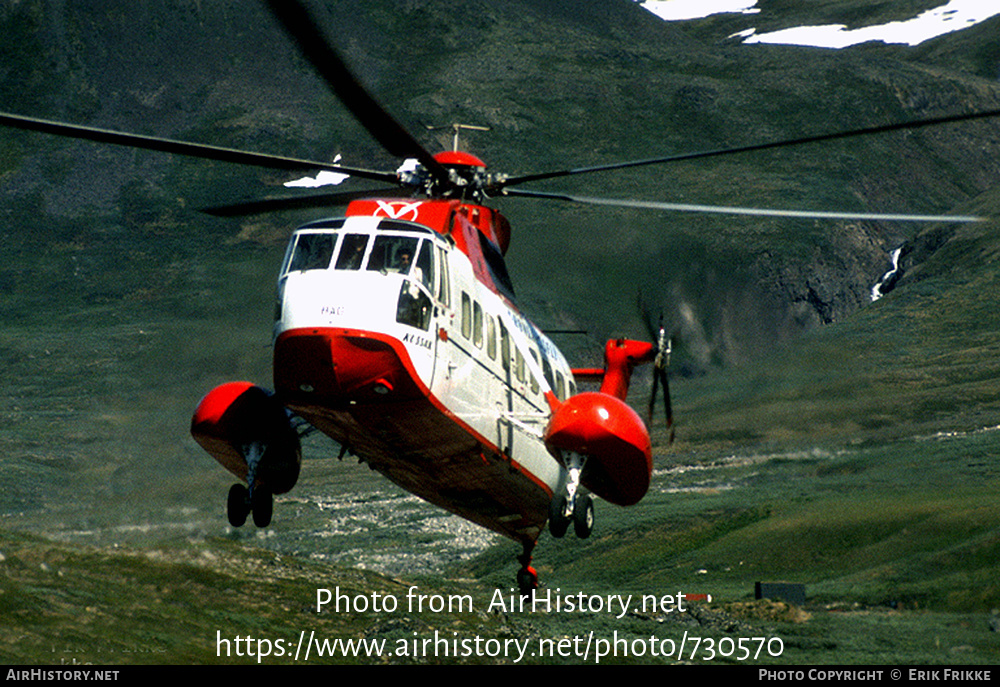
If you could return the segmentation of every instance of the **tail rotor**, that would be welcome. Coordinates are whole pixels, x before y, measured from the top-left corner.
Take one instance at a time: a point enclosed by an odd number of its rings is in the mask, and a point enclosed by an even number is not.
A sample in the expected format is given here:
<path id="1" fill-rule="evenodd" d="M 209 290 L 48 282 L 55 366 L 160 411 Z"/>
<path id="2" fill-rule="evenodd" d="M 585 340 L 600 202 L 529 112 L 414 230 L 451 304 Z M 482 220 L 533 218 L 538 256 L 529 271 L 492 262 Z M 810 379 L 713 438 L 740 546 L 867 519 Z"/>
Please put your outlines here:
<path id="1" fill-rule="evenodd" d="M 662 312 L 660 315 L 658 325 L 654 327 L 649 311 L 640 294 L 639 303 L 642 318 L 647 327 L 651 339 L 655 341 L 656 353 L 653 363 L 653 384 L 646 417 L 647 426 L 651 428 L 658 394 L 661 386 L 663 391 L 665 424 L 668 434 L 668 443 L 672 444 L 675 438 L 675 433 L 668 374 L 672 346 L 664 325 Z"/>

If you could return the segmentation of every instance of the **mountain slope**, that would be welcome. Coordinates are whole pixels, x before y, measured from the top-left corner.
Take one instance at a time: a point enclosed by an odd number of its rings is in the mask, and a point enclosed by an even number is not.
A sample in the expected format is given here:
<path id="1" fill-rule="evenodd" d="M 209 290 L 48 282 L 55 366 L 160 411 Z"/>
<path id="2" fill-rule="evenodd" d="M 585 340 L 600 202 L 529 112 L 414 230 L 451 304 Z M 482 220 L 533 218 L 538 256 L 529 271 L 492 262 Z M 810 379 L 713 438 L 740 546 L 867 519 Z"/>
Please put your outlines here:
<path id="1" fill-rule="evenodd" d="M 496 7 L 434 2 L 331 5 L 324 15 L 331 33 L 366 81 L 410 129 L 461 120 L 493 128 L 467 137 L 467 144 L 499 170 L 519 173 L 735 145 L 998 105 L 1000 97 L 993 82 L 862 51 L 831 52 L 769 46 L 705 45 L 629 3 L 575 3 L 572 13 L 561 5 L 525 1 Z M 751 220 L 581 209 L 506 202 L 516 232 L 510 267 L 527 299 L 550 301 L 575 318 L 589 318 L 597 336 L 638 329 L 638 322 L 609 317 L 641 290 L 663 306 L 676 329 L 686 328 L 688 309 L 708 338 L 700 350 L 678 349 L 689 365 L 746 360 L 770 342 L 819 323 L 840 319 L 861 305 L 873 280 L 885 271 L 889 251 L 915 230 L 908 226 Z M 222 8 L 165 3 L 122 10 L 97 1 L 68 8 L 28 2 L 6 10 L 8 29 L 26 34 L 25 47 L 44 50 L 52 62 L 33 62 L 26 49 L 0 89 L 6 108 L 111 127 L 324 159 L 342 151 L 349 163 L 392 165 L 301 63 L 257 3 Z M 987 188 L 998 171 L 995 124 L 971 125 L 623 173 L 593 175 L 544 184 L 545 189 L 690 202 L 823 209 L 941 211 Z M 278 181 L 275 175 L 30 138 L 53 151 L 46 168 L 60 167 L 58 178 L 23 153 L 24 136 L 4 133 L 9 152 L 7 191 L 59 216 L 87 209 L 127 224 L 130 204 L 146 204 L 144 217 L 171 224 L 183 209 L 254 191 L 254 181 Z M 541 258 L 568 245 L 578 257 L 554 274 Z M 182 222 L 194 232 L 235 230 L 184 211 Z M 749 301 L 762 303 L 749 318 L 740 318 Z M 678 262 L 699 265 L 692 273 L 677 269 Z M 619 249 L 606 251 L 609 234 Z"/>
<path id="2" fill-rule="evenodd" d="M 633 305 L 640 290 L 654 311 L 662 307 L 675 335 L 677 444 L 669 450 L 657 432 L 657 490 L 639 509 L 601 512 L 602 533 L 587 543 L 543 541 L 547 579 L 597 580 L 611 587 L 622 584 L 609 560 L 656 589 L 682 581 L 695 589 L 705 568 L 726 573 L 710 583 L 733 599 L 749 593 L 754 577 L 778 572 L 820 586 L 825 599 L 883 605 L 898 600 L 979 612 L 999 598 L 994 581 L 993 433 L 976 431 L 996 426 L 996 221 L 973 227 L 739 220 L 498 200 L 514 225 L 509 265 L 526 311 L 544 326 L 585 327 L 591 336 L 565 343 L 576 365 L 597 364 L 605 336 L 645 334 Z M 273 281 L 289 229 L 312 213 L 221 221 L 202 217 L 195 208 L 277 187 L 285 176 L 0 131 L 0 289 L 4 487 L 0 509 L 9 525 L 109 544 L 176 531 L 219 535 L 227 477 L 187 436 L 191 410 L 207 388 L 235 377 L 267 382 Z M 447 146 L 420 126 L 458 121 L 492 126 L 463 140 L 497 170 L 519 173 L 728 146 L 1000 105 L 1000 88 L 989 74 L 992 38 L 985 27 L 917 50 L 864 46 L 841 52 L 725 43 L 702 28 L 667 26 L 628 2 L 421 2 L 324 2 L 329 32 L 377 96 L 429 145 Z M 0 9 L 1 47 L 0 108 L 121 129 L 324 159 L 343 153 L 348 164 L 394 166 L 293 52 L 256 3 L 23 2 Z M 998 212 L 995 181 L 1000 171 L 1000 123 L 984 123 L 540 184 L 539 188 L 659 200 L 821 209 Z M 367 494 L 381 487 L 334 460 L 328 443 L 308 445 L 309 495 L 337 488 Z M 280 503 L 274 539 L 306 556 L 325 543 L 302 523 L 303 512 L 330 519 L 314 502 Z M 869 306 L 869 288 L 888 268 L 890 250 L 903 244 L 905 274 L 891 294 Z M 502 588 L 512 577 L 509 546 L 478 561 L 481 575 Z M 378 531 L 362 548 L 432 537 L 407 524 Z M 790 543 L 803 544 L 773 569 L 766 560 Z M 964 574 L 974 581 L 957 599 L 948 592 Z M 690 483 L 709 467 L 722 476 L 708 485 Z M 924 439 L 946 431 L 957 438 L 945 448 Z M 752 573 L 737 564 L 754 550 Z M 842 3 L 856 13 L 872 3 Z M 881 507 L 894 513 L 884 529 Z"/>

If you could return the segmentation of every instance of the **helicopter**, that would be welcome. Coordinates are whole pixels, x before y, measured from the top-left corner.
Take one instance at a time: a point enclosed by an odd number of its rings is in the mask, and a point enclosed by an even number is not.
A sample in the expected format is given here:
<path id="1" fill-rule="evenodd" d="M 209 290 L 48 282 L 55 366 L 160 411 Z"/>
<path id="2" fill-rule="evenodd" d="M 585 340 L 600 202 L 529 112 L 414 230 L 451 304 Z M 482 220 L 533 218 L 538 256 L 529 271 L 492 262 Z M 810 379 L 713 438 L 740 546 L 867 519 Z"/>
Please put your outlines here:
<path id="1" fill-rule="evenodd" d="M 674 211 L 870 220 L 976 222 L 978 217 L 821 212 L 676 204 L 563 194 L 522 188 L 535 181 L 768 149 L 997 116 L 1000 110 L 955 115 L 752 145 L 515 176 L 492 172 L 481 158 L 457 148 L 447 151 L 431 154 L 360 84 L 303 3 L 269 0 L 270 11 L 331 90 L 389 155 L 414 162 L 394 170 L 374 170 L 110 131 L 10 114 L 0 114 L 3 125 L 93 141 L 287 171 L 328 171 L 387 184 L 385 189 L 316 194 L 246 202 L 205 209 L 221 217 L 347 203 L 343 216 L 311 222 L 293 231 L 278 276 L 273 339 L 273 389 L 248 381 L 227 382 L 209 391 L 194 408 L 190 432 L 198 444 L 237 479 L 226 500 L 229 524 L 269 526 L 276 496 L 293 490 L 302 466 L 301 437 L 315 430 L 329 437 L 348 453 L 413 494 L 520 544 L 518 586 L 526 594 L 539 585 L 531 554 L 547 526 L 553 536 L 589 537 L 595 524 L 594 497 L 625 508 L 639 503 L 649 489 L 653 464 L 649 428 L 661 388 L 666 426 L 672 437 L 674 423 L 669 388 L 670 338 L 663 325 L 650 326 L 650 342 L 619 338 L 606 342 L 602 369 L 573 368 L 547 334 L 520 312 L 504 259 L 512 238 L 509 221 L 489 204 L 492 198 L 510 197 Z M 642 364 L 653 366 L 653 390 L 645 418 L 625 402 L 634 369 Z M 579 391 L 579 380 L 598 380 L 598 391 Z"/>

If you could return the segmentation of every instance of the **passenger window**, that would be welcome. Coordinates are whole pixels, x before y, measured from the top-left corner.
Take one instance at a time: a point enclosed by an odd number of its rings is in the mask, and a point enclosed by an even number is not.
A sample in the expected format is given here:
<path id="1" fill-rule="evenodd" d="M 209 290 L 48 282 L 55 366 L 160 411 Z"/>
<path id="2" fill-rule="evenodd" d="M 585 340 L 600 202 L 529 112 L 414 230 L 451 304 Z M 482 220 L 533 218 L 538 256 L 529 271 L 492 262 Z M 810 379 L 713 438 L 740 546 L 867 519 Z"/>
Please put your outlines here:
<path id="1" fill-rule="evenodd" d="M 327 269 L 330 264 L 337 238 L 337 234 L 316 234 L 307 233 L 299 235 L 288 271 L 301 271 Z"/>
<path id="2" fill-rule="evenodd" d="M 543 352 L 542 359 L 543 374 L 548 386 L 555 391 L 555 384 L 553 374 L 553 369 L 547 356 Z"/>
<path id="3" fill-rule="evenodd" d="M 486 320 L 486 340 L 487 352 L 490 359 L 495 360 L 497 355 L 496 326 L 493 317 L 488 316 Z"/>
<path id="4" fill-rule="evenodd" d="M 472 323 L 471 306 L 471 301 L 470 297 L 467 293 L 463 292 L 461 298 L 461 321 L 462 335 L 467 339 L 471 338 Z"/>
<path id="5" fill-rule="evenodd" d="M 362 265 L 365 252 L 368 242 L 368 236 L 361 234 L 350 234 L 345 236 L 335 265 L 335 269 L 340 270 L 359 270 Z"/>
<path id="6" fill-rule="evenodd" d="M 505 371 L 509 371 L 511 364 L 510 337 L 506 328 L 502 321 L 500 323 L 500 351 L 502 366 Z"/>
<path id="7" fill-rule="evenodd" d="M 537 393 L 539 390 L 539 384 L 533 373 L 530 376 L 530 385 L 532 393 Z M 539 362 L 539 357 L 537 352 L 531 349 L 530 353 L 536 364 L 540 363 Z"/>
<path id="8" fill-rule="evenodd" d="M 483 312 L 479 303 L 474 301 L 473 331 L 473 335 L 474 342 L 477 347 L 482 348 L 483 344 Z"/>

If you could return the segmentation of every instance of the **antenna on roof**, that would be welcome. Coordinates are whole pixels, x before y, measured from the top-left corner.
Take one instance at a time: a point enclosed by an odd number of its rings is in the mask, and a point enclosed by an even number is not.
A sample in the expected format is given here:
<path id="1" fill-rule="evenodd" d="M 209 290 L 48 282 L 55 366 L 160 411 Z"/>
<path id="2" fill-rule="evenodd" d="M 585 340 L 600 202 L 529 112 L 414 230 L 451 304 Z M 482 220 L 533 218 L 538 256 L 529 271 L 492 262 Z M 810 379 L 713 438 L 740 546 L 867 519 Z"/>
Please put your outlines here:
<path id="1" fill-rule="evenodd" d="M 459 137 L 461 129 L 480 131 L 489 131 L 491 127 L 472 125 L 457 123 L 440 126 L 424 125 L 427 130 L 432 131 L 436 131 L 450 129 L 453 131 L 453 152 L 458 152 L 459 146 Z"/>

